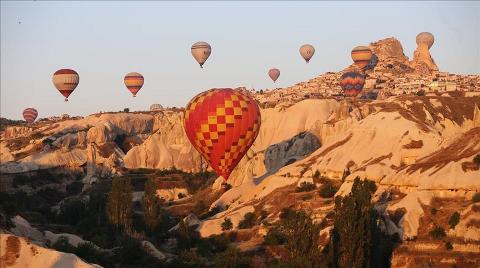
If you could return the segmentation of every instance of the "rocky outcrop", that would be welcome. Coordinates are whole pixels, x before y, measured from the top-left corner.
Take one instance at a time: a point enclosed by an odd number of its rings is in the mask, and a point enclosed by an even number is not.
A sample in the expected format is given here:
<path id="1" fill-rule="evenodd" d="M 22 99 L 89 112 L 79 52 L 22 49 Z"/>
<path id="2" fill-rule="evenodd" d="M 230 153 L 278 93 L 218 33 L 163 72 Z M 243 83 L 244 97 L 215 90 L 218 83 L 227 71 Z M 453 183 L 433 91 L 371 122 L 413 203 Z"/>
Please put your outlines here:
<path id="1" fill-rule="evenodd" d="M 433 71 L 437 71 L 439 70 L 432 57 L 429 50 L 434 42 L 434 38 L 432 34 L 426 32 L 418 34 L 416 39 L 417 43 L 417 47 L 414 52 L 413 61 L 410 63 L 417 73 L 422 74 L 428 74 Z"/>
<path id="2" fill-rule="evenodd" d="M 156 114 L 153 127 L 155 132 L 151 135 L 141 144 L 130 149 L 124 158 L 125 166 L 129 168 L 149 168 L 166 169 L 175 168 L 190 172 L 197 172 L 206 167 L 206 163 L 201 158 L 199 154 L 193 147 L 186 136 L 183 127 L 183 113 L 179 112 L 165 112 L 167 111 Z"/>
<path id="3" fill-rule="evenodd" d="M 265 166 L 268 173 L 272 174 L 280 169 L 280 168 L 304 158 L 320 147 L 320 143 L 318 139 L 314 134 L 307 132 L 301 132 L 290 139 L 270 146 L 266 149 L 264 159 Z"/>
<path id="4" fill-rule="evenodd" d="M 25 238 L 7 234 L 0 234 L 0 263 L 4 264 L 8 267 L 29 268 L 40 267 L 57 267 L 80 268 L 94 268 L 99 266 L 86 263 L 75 255 L 70 253 L 65 253 L 42 247 L 31 243 Z"/>

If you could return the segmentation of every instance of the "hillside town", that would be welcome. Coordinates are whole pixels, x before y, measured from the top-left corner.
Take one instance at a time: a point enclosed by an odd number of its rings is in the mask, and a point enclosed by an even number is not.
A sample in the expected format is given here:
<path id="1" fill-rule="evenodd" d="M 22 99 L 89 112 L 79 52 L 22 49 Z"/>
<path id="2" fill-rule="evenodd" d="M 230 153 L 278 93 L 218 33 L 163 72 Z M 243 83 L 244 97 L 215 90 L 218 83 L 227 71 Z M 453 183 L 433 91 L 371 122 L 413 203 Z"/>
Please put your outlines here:
<path id="1" fill-rule="evenodd" d="M 466 95 L 473 95 L 480 94 L 480 76 L 455 74 L 439 71 L 431 57 L 416 57 L 410 62 L 404 54 L 403 49 L 399 41 L 394 38 L 387 38 L 370 44 L 370 47 L 375 54 L 365 72 L 365 86 L 359 99 L 382 99 L 392 96 L 417 94 L 418 95 L 440 95 L 446 92 L 461 92 Z M 316 99 L 329 98 L 344 99 L 343 92 L 338 82 L 343 73 L 354 68 L 353 64 L 340 72 L 327 72 L 307 81 L 298 83 L 290 87 L 269 89 L 254 91 L 255 97 L 263 107 L 273 107 L 281 103 L 294 103 L 306 99 Z"/>

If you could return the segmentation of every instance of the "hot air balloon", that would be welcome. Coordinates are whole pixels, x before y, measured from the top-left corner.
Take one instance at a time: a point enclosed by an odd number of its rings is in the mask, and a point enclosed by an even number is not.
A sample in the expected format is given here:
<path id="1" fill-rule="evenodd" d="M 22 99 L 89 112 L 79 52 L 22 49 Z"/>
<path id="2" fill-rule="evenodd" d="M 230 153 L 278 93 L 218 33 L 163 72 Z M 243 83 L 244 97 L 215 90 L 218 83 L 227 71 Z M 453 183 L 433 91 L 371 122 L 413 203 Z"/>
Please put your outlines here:
<path id="1" fill-rule="evenodd" d="M 163 106 L 160 104 L 152 104 L 150 107 L 150 111 L 156 111 L 163 110 Z"/>
<path id="2" fill-rule="evenodd" d="M 232 171 L 246 153 L 253 143 L 257 136 L 260 128 L 261 120 L 259 107 L 254 99 L 247 95 L 239 91 L 228 88 L 221 89 L 212 89 L 199 94 L 192 99 L 188 104 L 185 111 L 184 124 L 184 128 L 187 136 L 191 143 L 207 161 L 217 174 L 227 180 Z"/>
<path id="3" fill-rule="evenodd" d="M 200 41 L 193 44 L 191 48 L 191 52 L 196 61 L 199 63 L 201 68 L 203 68 L 203 65 L 211 54 L 211 47 L 208 43 Z"/>
<path id="4" fill-rule="evenodd" d="M 373 54 L 370 48 L 366 46 L 357 46 L 351 51 L 351 55 L 353 62 L 354 60 L 355 65 L 362 69 L 366 67 L 368 65 Z"/>
<path id="5" fill-rule="evenodd" d="M 416 37 L 416 41 L 417 45 L 424 44 L 426 44 L 428 47 L 430 49 L 434 42 L 434 38 L 433 34 L 432 34 L 428 32 L 420 32 Z"/>
<path id="6" fill-rule="evenodd" d="M 140 73 L 134 72 L 130 72 L 124 77 L 124 81 L 125 85 L 132 94 L 134 98 L 135 97 L 138 92 L 142 87 L 144 83 L 144 78 Z"/>
<path id="7" fill-rule="evenodd" d="M 305 44 L 300 47 L 299 51 L 301 55 L 305 60 L 308 64 L 309 61 L 313 56 L 315 52 L 315 48 L 311 45 L 309 44 Z"/>
<path id="8" fill-rule="evenodd" d="M 268 73 L 269 77 L 274 81 L 272 82 L 276 82 L 276 81 L 280 75 L 280 70 L 275 68 L 271 69 L 270 69 Z"/>
<path id="9" fill-rule="evenodd" d="M 60 69 L 54 73 L 52 79 L 53 83 L 59 92 L 65 97 L 65 101 L 68 101 L 68 98 L 73 91 L 74 91 L 77 86 L 79 82 L 79 76 L 77 72 L 73 70 L 69 69 Z"/>
<path id="10" fill-rule="evenodd" d="M 38 113 L 36 109 L 32 108 L 27 108 L 23 110 L 23 117 L 27 123 L 33 123 L 37 117 L 38 115 Z"/>
<path id="11" fill-rule="evenodd" d="M 365 79 L 363 75 L 359 73 L 355 72 L 346 72 L 341 76 L 340 81 L 339 83 L 343 90 L 345 95 L 351 97 L 356 97 L 362 90 L 365 83 Z"/>

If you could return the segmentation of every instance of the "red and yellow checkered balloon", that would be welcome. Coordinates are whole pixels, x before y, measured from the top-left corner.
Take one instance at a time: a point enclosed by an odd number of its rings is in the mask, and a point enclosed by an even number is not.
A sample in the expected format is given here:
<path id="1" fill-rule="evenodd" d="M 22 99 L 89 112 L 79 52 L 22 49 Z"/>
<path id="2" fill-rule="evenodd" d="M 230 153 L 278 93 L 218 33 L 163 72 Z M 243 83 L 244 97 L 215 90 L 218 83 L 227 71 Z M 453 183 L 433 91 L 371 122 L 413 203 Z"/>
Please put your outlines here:
<path id="1" fill-rule="evenodd" d="M 251 146 L 256 138 L 260 128 L 261 120 L 259 108 L 255 100 L 240 91 L 226 88 L 228 89 L 212 89 L 204 92 L 194 97 L 188 104 L 186 108 L 184 122 L 184 128 L 188 138 L 192 144 L 208 162 L 218 175 L 227 180 L 230 174 Z"/>

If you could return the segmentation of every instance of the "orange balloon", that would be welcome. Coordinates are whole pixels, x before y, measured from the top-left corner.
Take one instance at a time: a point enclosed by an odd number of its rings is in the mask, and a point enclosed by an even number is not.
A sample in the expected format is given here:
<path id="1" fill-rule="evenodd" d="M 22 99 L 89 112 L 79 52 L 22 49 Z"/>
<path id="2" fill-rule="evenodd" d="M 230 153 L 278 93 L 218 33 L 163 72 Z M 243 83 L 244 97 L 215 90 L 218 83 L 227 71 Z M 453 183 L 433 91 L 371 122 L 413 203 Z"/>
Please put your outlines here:
<path id="1" fill-rule="evenodd" d="M 261 122 L 260 111 L 258 105 L 254 99 L 240 91 L 227 88 L 221 89 L 212 89 L 199 94 L 192 99 L 188 104 L 186 108 L 184 120 L 184 128 L 187 136 L 191 143 L 207 161 L 217 174 L 227 180 L 233 170 L 254 142 L 259 132 Z"/>
<path id="2" fill-rule="evenodd" d="M 366 46 L 357 46 L 351 51 L 351 55 L 352 59 L 357 66 L 362 69 L 366 67 L 368 65 L 373 54 L 370 48 Z"/>
<path id="3" fill-rule="evenodd" d="M 124 81 L 125 85 L 130 92 L 132 93 L 133 97 L 136 97 L 136 95 L 138 92 L 142 87 L 144 83 L 144 78 L 140 73 L 134 72 L 130 72 L 124 77 Z"/>

